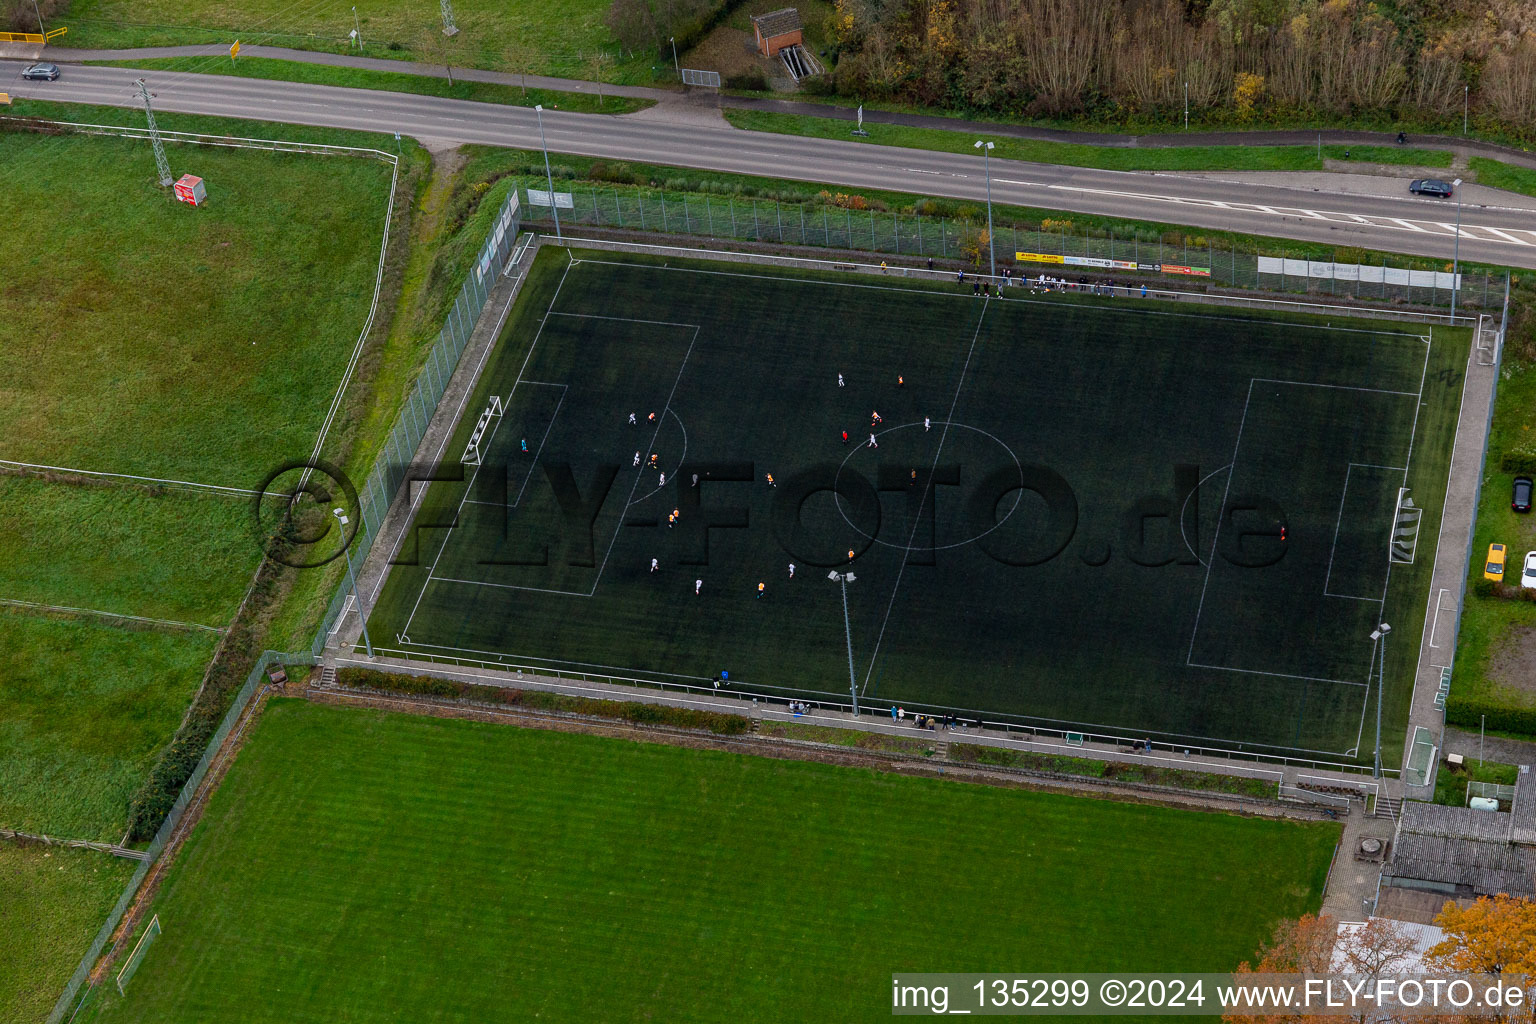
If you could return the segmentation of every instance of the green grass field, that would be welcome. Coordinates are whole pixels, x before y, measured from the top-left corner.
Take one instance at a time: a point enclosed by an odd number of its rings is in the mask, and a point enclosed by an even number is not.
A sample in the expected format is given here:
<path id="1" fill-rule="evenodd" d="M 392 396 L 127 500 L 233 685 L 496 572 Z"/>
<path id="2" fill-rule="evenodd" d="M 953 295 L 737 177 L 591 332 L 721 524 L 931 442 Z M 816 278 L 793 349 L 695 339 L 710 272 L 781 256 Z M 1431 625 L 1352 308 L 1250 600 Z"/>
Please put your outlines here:
<path id="1" fill-rule="evenodd" d="M 459 0 L 453 5 L 459 34 L 444 42 L 439 4 L 426 0 L 361 0 L 355 5 L 366 56 L 436 61 L 511 70 L 519 51 L 528 72 L 588 78 L 586 59 L 599 50 L 618 56 L 619 48 L 605 22 L 609 0 L 541 0 L 537 3 L 507 3 L 496 0 Z M 176 3 L 171 0 L 73 0 L 64 23 L 70 30 L 61 43 L 81 48 L 133 47 L 212 42 L 228 44 L 238 37 L 243 42 L 345 52 L 354 23 L 351 5 L 294 5 L 283 0 L 253 0 L 238 4 L 210 0 Z M 610 63 L 603 75 L 608 81 L 649 82 L 656 54 L 649 52 Z"/>
<path id="2" fill-rule="evenodd" d="M 0 945 L 0 1024 L 34 1024 L 44 1020 L 133 871 L 133 863 L 94 851 L 37 847 L 21 848 L 9 843 L 0 843 L 0 913 L 5 939 Z"/>
<path id="3" fill-rule="evenodd" d="M 1536 651 L 1536 603 L 1478 595 L 1477 589 L 1490 543 L 1506 544 L 1506 582 L 1517 586 L 1526 553 L 1536 549 L 1536 517 L 1514 513 L 1510 503 L 1514 474 L 1499 467 L 1503 453 L 1513 448 L 1530 446 L 1536 431 L 1536 367 L 1507 360 L 1499 384 L 1470 564 L 1467 598 L 1462 615 L 1452 691 L 1447 713 L 1452 723 L 1475 730 L 1481 726 L 1481 716 L 1500 708 L 1526 709 L 1536 706 L 1536 690 L 1528 666 Z M 1502 726 L 1491 715 L 1487 726 L 1490 731 Z"/>
<path id="4" fill-rule="evenodd" d="M 173 488 L 156 495 L 132 487 L 71 485 L 40 480 L 0 476 L 0 531 L 7 556 L 0 564 L 0 598 L 224 627 L 234 613 L 260 555 L 252 526 L 252 512 L 247 498 Z"/>
<path id="5" fill-rule="evenodd" d="M 1322 170 L 1324 165 L 1316 146 L 1205 146 L 1140 148 L 1096 146 L 1020 139 L 1004 136 L 980 136 L 995 143 L 994 158 L 1118 170 Z M 849 122 L 837 119 L 753 110 L 727 109 L 722 112 L 731 125 L 742 129 L 974 155 L 975 133 L 867 121 L 868 138 L 851 137 Z M 1378 146 L 1327 146 L 1320 149 L 1324 159 L 1343 160 L 1347 150 L 1351 161 L 1445 167 L 1451 165 L 1451 152 Z"/>
<path id="6" fill-rule="evenodd" d="M 212 634 L 128 630 L 87 620 L 55 619 L 0 611 L 0 752 L 0 826 L 66 837 L 115 841 L 123 835 L 128 802 L 163 745 L 174 732 L 210 658 L 217 638 Z"/>
<path id="7" fill-rule="evenodd" d="M 371 304 L 391 168 L 380 161 L 174 145 L 167 150 L 175 172 L 196 171 L 208 181 L 209 203 L 198 209 L 174 202 L 154 181 L 155 164 L 147 144 L 110 138 L 5 132 L 0 138 L 0 169 L 15 201 L 7 231 L 0 234 L 0 460 L 251 489 L 281 460 L 306 457 L 313 447 Z M 122 833 L 128 799 L 178 725 L 218 638 L 213 632 L 145 630 L 95 616 L 65 621 L 10 609 L 0 618 L 6 686 L 0 688 L 0 824 L 59 835 L 117 839 Z M 219 627 L 227 626 L 259 560 L 248 497 L 91 476 L 89 484 L 50 470 L 46 479 L 0 476 L 0 599 Z"/>
<path id="8" fill-rule="evenodd" d="M 374 643 L 403 651 L 708 685 L 722 669 L 749 691 L 846 698 L 848 655 L 834 568 L 856 571 L 847 593 L 855 669 L 865 706 L 897 703 L 1134 735 L 1358 755 L 1371 647 L 1363 641 L 1383 609 L 1410 636 L 1422 614 L 1428 559 L 1387 572 L 1385 550 L 1397 488 L 1406 478 L 1427 520 L 1419 551 L 1432 550 L 1467 341 L 1440 334 L 1432 345 L 1399 327 L 1164 306 L 1136 300 L 1031 296 L 985 301 L 953 286 L 822 278 L 716 264 L 656 263 L 589 253 L 568 269 L 561 251 L 546 251 L 466 409 L 448 456 L 456 459 L 493 392 L 507 407 L 482 446 L 485 464 L 458 483 L 433 485 L 371 619 Z M 1393 651 L 1387 720 L 1401 717 L 1413 651 Z"/>
<path id="9" fill-rule="evenodd" d="M 1229 969 L 1252 954 L 1277 919 L 1316 909 L 1338 828 L 1087 800 L 644 743 L 277 701 L 272 702 L 168 877 L 154 906 L 164 927 L 126 994 L 102 987 L 97 1020 L 154 1022 L 461 1020 L 883 1020 L 892 970 Z"/>
<path id="10" fill-rule="evenodd" d="M 407 73 L 386 72 L 276 59 L 243 57 L 237 60 L 189 58 L 152 58 L 126 61 L 94 62 L 147 70 L 193 71 L 201 73 L 427 95 L 471 101 L 526 106 L 540 105 L 572 112 L 623 114 L 653 106 L 655 101 L 582 93 L 522 88 L 518 86 L 443 78 Z"/>
<path id="11" fill-rule="evenodd" d="M 8 268 L 0 300 L 0 378 L 6 382 L 0 409 L 0 459 L 253 488 L 275 462 L 309 455 L 370 305 L 391 172 L 388 164 L 360 158 L 328 158 L 206 147 L 169 147 L 173 173 L 195 172 L 206 179 L 210 202 L 200 210 L 173 201 L 154 181 L 155 165 L 147 143 L 95 137 L 58 137 L 7 133 L 0 163 L 14 200 L 10 229 L 0 237 L 0 263 Z"/>

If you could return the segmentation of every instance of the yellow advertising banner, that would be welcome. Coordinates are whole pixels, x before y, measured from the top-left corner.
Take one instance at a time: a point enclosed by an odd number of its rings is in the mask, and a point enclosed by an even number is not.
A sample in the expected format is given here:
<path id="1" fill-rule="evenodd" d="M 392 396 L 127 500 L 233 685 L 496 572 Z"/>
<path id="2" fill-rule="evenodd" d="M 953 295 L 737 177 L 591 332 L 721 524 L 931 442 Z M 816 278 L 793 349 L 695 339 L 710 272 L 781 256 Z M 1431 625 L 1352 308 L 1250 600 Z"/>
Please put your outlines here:
<path id="1" fill-rule="evenodd" d="M 1016 252 L 1016 260 L 1021 261 L 1062 264 L 1066 261 L 1063 256 L 1054 254 L 1045 254 L 1022 252 Z"/>

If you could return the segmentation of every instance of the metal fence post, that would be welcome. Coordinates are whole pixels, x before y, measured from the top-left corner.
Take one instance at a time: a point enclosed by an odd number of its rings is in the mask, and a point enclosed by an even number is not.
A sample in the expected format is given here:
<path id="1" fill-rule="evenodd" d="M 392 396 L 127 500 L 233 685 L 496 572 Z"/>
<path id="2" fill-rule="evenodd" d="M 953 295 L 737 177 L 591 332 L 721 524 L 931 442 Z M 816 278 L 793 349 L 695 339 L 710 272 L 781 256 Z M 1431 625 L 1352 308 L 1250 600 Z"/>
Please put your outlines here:
<path id="1" fill-rule="evenodd" d="M 755 197 L 751 201 L 752 205 L 754 234 L 753 237 L 754 241 L 761 241 L 761 235 L 757 211 Z"/>
<path id="2" fill-rule="evenodd" d="M 781 203 L 775 199 L 775 211 L 777 232 L 779 243 L 783 244 L 784 238 L 782 224 Z"/>

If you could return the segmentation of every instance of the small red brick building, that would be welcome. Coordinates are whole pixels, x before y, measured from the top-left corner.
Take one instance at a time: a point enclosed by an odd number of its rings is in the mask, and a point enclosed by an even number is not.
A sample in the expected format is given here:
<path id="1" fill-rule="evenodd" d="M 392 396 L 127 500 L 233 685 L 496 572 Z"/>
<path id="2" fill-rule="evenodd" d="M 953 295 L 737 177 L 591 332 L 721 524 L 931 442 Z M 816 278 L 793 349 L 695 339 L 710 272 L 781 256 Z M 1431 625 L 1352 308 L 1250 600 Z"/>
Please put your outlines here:
<path id="1" fill-rule="evenodd" d="M 776 57 L 784 48 L 803 44 L 802 24 L 796 8 L 786 8 L 751 18 L 754 26 L 758 51 L 765 57 Z"/>

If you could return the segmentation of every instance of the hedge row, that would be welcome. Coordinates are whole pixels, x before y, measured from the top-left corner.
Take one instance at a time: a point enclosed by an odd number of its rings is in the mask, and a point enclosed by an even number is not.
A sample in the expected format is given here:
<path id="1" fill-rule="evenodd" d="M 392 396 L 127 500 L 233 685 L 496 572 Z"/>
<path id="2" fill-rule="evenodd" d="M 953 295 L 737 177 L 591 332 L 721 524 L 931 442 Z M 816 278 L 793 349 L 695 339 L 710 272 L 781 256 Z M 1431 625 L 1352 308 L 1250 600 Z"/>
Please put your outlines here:
<path id="1" fill-rule="evenodd" d="M 1461 697 L 1454 694 L 1447 701 L 1446 720 L 1449 724 L 1477 730 L 1483 723 L 1486 715 L 1486 728 L 1490 730 L 1536 736 L 1536 707 L 1511 707 L 1485 698 L 1473 696 Z"/>
<path id="2" fill-rule="evenodd" d="M 1522 600 L 1536 602 L 1536 588 L 1524 587 L 1480 578 L 1473 583 L 1474 596 L 1481 599 Z"/>
<path id="3" fill-rule="evenodd" d="M 632 723 L 665 725 L 682 728 L 703 730 L 722 735 L 737 735 L 748 731 L 751 722 L 744 716 L 639 702 L 625 702 L 572 696 L 542 691 L 480 685 L 428 676 L 393 674 L 370 668 L 350 667 L 338 670 L 338 683 L 347 687 L 403 694 L 465 699 L 537 710 L 553 711 L 624 720 Z"/>
<path id="4" fill-rule="evenodd" d="M 1536 448 L 1525 446 L 1520 447 L 1513 447 L 1504 452 L 1500 461 L 1500 467 L 1503 472 L 1527 475 L 1536 474 Z"/>

